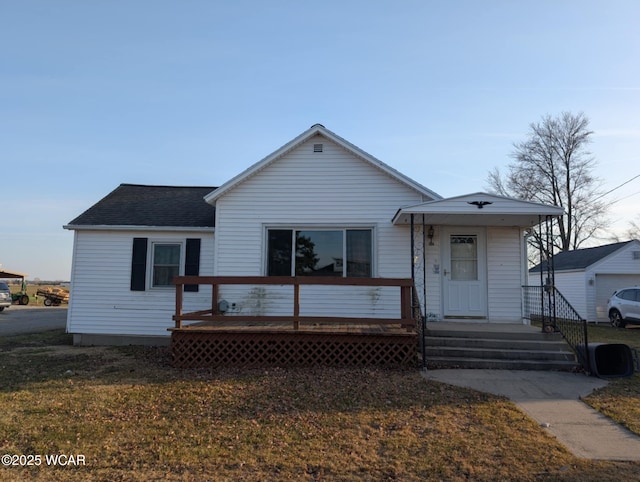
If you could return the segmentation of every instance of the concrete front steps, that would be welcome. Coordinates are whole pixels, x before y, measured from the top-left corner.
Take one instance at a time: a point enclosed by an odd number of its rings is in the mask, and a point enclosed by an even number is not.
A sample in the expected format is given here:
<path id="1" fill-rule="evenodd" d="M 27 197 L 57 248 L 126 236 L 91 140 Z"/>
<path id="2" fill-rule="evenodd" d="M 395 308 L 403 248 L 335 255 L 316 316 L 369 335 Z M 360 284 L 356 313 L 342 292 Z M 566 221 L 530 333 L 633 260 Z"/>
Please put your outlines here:
<path id="1" fill-rule="evenodd" d="M 431 322 L 427 324 L 426 339 L 426 348 L 427 368 L 471 368 L 525 370 L 550 370 L 573 371 L 580 369 L 574 354 L 559 333 L 549 334 L 542 333 L 540 329 L 526 325 L 452 322 Z"/>

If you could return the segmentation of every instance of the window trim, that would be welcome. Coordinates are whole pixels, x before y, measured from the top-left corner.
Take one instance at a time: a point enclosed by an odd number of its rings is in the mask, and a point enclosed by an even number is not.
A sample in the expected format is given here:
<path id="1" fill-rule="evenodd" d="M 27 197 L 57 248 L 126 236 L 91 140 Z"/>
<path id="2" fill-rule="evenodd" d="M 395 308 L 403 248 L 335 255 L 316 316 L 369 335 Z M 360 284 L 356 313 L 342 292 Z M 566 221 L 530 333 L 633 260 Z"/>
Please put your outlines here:
<path id="1" fill-rule="evenodd" d="M 337 225 L 281 224 L 263 224 L 263 241 L 262 272 L 264 276 L 269 276 L 269 230 L 292 230 L 292 259 L 290 276 L 295 276 L 295 233 L 298 231 L 342 231 L 343 235 L 343 244 L 342 248 L 343 260 L 347 259 L 347 231 L 352 230 L 369 231 L 371 234 L 371 266 L 370 275 L 372 278 L 377 276 L 377 257 L 376 226 L 369 224 L 341 224 Z M 343 269 L 342 278 L 347 278 L 347 264 L 343 262 Z"/>

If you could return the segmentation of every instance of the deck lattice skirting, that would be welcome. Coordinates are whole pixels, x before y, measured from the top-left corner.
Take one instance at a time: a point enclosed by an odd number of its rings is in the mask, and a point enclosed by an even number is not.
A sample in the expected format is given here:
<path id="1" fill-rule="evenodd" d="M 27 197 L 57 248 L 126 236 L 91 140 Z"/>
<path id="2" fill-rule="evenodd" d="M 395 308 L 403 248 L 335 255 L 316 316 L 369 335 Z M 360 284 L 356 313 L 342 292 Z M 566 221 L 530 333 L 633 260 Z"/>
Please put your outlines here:
<path id="1" fill-rule="evenodd" d="M 417 335 L 407 334 L 394 335 L 382 334 L 339 334 L 333 333 L 251 332 L 199 332 L 180 331 L 172 333 L 172 353 L 174 366 L 184 368 L 231 366 L 259 367 L 316 366 L 354 366 L 417 367 Z"/>
<path id="2" fill-rule="evenodd" d="M 176 327 L 172 328 L 171 343 L 173 366 L 184 368 L 231 366 L 257 367 L 318 366 L 354 366 L 417 367 L 418 338 L 411 310 L 412 280 L 366 279 L 353 280 L 320 278 L 315 280 L 318 284 L 381 286 L 399 286 L 401 315 L 398 319 L 306 317 L 300 315 L 298 296 L 300 284 L 314 284 L 314 279 L 290 277 L 285 279 L 226 277 L 178 277 L 174 282 L 176 286 Z M 274 326 L 279 317 L 225 316 L 217 313 L 217 287 L 221 284 L 248 284 L 257 282 L 261 284 L 292 284 L 295 291 L 293 317 L 287 317 L 292 324 L 281 326 Z M 212 284 L 212 310 L 182 314 L 182 287 L 186 284 Z M 198 320 L 193 324 L 182 327 L 182 320 Z M 224 325 L 233 320 L 235 326 Z M 308 326 L 309 321 L 320 327 Z M 237 322 L 246 324 L 237 327 Z"/>

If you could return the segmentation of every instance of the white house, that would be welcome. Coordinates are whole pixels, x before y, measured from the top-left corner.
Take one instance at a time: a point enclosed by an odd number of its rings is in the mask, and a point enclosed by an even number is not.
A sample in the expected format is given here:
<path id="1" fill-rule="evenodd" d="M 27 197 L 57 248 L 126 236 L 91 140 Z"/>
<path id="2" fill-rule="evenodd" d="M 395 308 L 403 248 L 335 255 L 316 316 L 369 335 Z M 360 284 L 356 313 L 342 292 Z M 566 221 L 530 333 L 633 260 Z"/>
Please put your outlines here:
<path id="1" fill-rule="evenodd" d="M 314 276 L 392 278 L 414 278 L 423 313 L 431 320 L 474 320 L 491 323 L 522 322 L 522 286 L 527 279 L 525 229 L 539 223 L 541 217 L 562 215 L 560 208 L 478 193 L 445 199 L 322 126 L 317 124 L 218 188 L 122 185 L 64 227 L 74 231 L 72 278 L 67 330 L 75 335 L 75 343 L 124 343 L 168 340 L 175 304 L 175 288 L 170 284 L 174 275 L 227 276 Z M 400 308 L 392 288 L 312 286 L 307 289 L 300 303 L 306 314 L 383 317 L 395 316 Z M 228 308 L 227 314 L 285 314 L 291 310 L 291 294 L 283 287 L 229 286 L 221 294 Z M 192 285 L 184 295 L 185 311 L 210 308 L 212 293 Z"/>
<path id="2" fill-rule="evenodd" d="M 555 275 L 555 286 L 565 297 L 582 318 L 595 322 L 608 322 L 607 301 L 615 290 L 630 286 L 640 285 L 640 241 L 632 240 L 595 247 L 563 252 L 556 254 L 553 259 L 553 267 Z M 540 285 L 540 264 L 530 270 L 529 285 Z M 546 271 L 546 265 L 542 265 L 542 271 Z"/>

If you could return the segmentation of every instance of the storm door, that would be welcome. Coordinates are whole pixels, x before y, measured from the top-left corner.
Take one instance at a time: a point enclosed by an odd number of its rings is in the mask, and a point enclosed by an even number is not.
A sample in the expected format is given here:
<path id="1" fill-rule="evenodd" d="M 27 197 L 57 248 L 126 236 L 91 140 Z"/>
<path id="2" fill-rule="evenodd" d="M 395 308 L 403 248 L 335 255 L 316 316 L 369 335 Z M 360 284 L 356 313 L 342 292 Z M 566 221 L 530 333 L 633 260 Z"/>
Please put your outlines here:
<path id="1" fill-rule="evenodd" d="M 477 229 L 447 229 L 444 234 L 442 283 L 443 291 L 443 306 L 445 318 L 485 318 L 487 314 L 486 263 L 485 235 L 484 231 Z"/>

